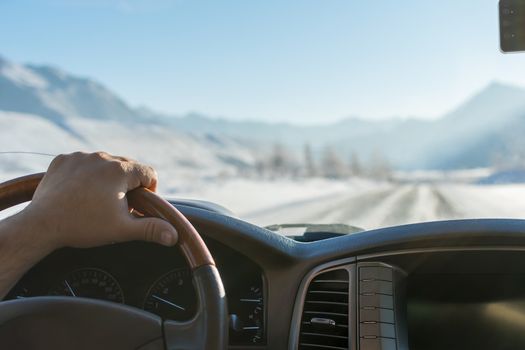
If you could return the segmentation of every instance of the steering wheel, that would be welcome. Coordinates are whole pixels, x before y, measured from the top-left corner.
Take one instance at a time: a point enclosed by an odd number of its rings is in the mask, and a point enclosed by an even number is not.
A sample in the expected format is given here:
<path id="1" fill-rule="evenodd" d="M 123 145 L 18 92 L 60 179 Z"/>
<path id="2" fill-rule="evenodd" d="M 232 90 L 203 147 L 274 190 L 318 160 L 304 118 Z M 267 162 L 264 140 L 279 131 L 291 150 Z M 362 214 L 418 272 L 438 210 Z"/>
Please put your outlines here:
<path id="1" fill-rule="evenodd" d="M 0 302 L 0 348 L 39 349 L 139 349 L 143 350 L 170 349 L 225 349 L 227 345 L 228 328 L 226 296 L 222 281 L 209 250 L 192 224 L 174 207 L 154 193 L 144 188 L 139 188 L 127 193 L 128 205 L 142 215 L 162 218 L 172 224 L 180 234 L 178 244 L 192 271 L 193 280 L 198 296 L 198 306 L 196 315 L 190 321 L 180 322 L 166 320 L 145 311 L 125 305 L 85 298 L 59 297 L 36 297 Z M 23 202 L 30 201 L 44 174 L 40 173 L 17 178 L 0 184 L 0 211 Z"/>

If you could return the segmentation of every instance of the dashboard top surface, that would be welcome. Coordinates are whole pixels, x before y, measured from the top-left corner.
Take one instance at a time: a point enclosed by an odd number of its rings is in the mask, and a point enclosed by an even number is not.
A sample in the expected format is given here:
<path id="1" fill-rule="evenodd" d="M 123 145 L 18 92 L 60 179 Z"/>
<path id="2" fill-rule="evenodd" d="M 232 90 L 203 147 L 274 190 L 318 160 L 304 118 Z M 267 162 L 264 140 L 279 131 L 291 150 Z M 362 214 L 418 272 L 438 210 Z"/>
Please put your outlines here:
<path id="1" fill-rule="evenodd" d="M 510 246 L 525 245 L 525 220 L 515 219 L 467 219 L 429 222 L 410 224 L 364 231 L 354 233 L 312 242 L 302 242 L 294 240 L 230 216 L 226 216 L 218 213 L 191 207 L 181 207 L 180 210 L 196 225 L 205 229 L 217 228 L 210 234 L 233 248 L 240 246 L 243 253 L 248 253 L 252 259 L 263 264 L 270 263 L 275 259 L 281 262 L 285 261 L 294 262 L 302 261 L 316 265 L 324 261 L 365 254 L 393 251 L 403 249 L 408 249 L 442 247 L 462 247 L 469 246 L 473 243 L 480 246 Z M 257 254 L 261 246 L 265 247 L 263 254 Z"/>

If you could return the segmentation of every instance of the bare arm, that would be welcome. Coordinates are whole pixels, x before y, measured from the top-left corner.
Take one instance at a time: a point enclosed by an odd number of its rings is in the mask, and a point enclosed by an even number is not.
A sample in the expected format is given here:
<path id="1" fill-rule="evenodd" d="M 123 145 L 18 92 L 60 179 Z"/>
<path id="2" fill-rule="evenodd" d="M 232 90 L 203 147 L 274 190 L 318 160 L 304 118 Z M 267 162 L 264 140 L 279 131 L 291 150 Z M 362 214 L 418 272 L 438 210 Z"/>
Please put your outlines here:
<path id="1" fill-rule="evenodd" d="M 15 215 L 4 220 L 0 221 L 0 299 L 4 297 L 7 293 L 24 273 L 45 256 L 50 253 L 53 249 L 40 240 L 34 234 L 38 224 L 32 220 L 25 220 L 27 213 L 23 211 Z"/>
<path id="2" fill-rule="evenodd" d="M 34 195 L 32 202 L 21 212 L 0 222 L 0 299 L 4 297 L 25 272 L 44 257 L 56 249 L 63 247 L 75 247 L 84 248 L 132 240 L 143 240 L 156 242 L 168 246 L 174 245 L 177 240 L 177 232 L 168 222 L 155 218 L 138 219 L 129 214 L 125 195 L 128 191 L 141 186 L 156 190 L 157 176 L 152 168 L 122 157 L 114 157 L 101 152 L 92 154 L 80 153 L 59 156 L 53 160 L 45 176 Z"/>

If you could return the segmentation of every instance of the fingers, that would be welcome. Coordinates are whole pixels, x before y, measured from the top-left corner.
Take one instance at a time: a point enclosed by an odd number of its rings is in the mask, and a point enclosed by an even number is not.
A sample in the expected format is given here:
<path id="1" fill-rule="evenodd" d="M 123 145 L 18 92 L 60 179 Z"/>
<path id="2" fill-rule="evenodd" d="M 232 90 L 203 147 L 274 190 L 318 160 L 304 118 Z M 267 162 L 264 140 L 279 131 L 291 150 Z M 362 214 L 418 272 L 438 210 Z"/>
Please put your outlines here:
<path id="1" fill-rule="evenodd" d="M 113 159 L 118 160 L 122 162 L 128 162 L 137 163 L 137 161 L 133 159 L 127 157 L 121 156 L 111 155 L 107 155 Z"/>
<path id="2" fill-rule="evenodd" d="M 125 170 L 128 182 L 128 191 L 139 187 L 143 187 L 147 188 L 152 191 L 156 191 L 158 178 L 156 171 L 152 167 L 138 163 L 131 162 L 121 163 Z"/>
<path id="3" fill-rule="evenodd" d="M 76 152 L 72 154 L 78 153 L 90 156 L 93 156 L 108 160 L 117 160 L 125 162 L 136 162 L 132 159 L 127 157 L 114 155 L 108 153 L 103 151 L 100 151 L 89 154 L 84 153 L 80 152 Z"/>
<path id="4" fill-rule="evenodd" d="M 157 185 L 157 173 L 152 167 L 142 164 L 130 158 L 121 156 L 111 155 L 105 152 L 97 152 L 92 155 L 108 161 L 118 162 L 120 166 L 124 171 L 126 176 L 128 191 L 140 187 L 145 187 L 152 191 L 156 191 Z"/>
<path id="5" fill-rule="evenodd" d="M 138 218 L 130 217 L 126 225 L 125 233 L 128 237 L 124 238 L 131 240 L 140 240 L 158 243 L 167 246 L 172 246 L 176 244 L 178 240 L 178 234 L 175 228 L 168 222 L 158 218 Z"/>
<path id="6" fill-rule="evenodd" d="M 86 153 L 82 152 L 77 152 L 70 154 L 57 156 L 51 163 L 48 170 L 50 172 L 61 166 L 68 166 L 79 171 L 83 169 L 78 164 L 82 160 L 86 170 L 94 169 L 98 166 L 110 171 L 110 173 L 116 176 L 120 176 L 124 175 L 124 178 L 119 178 L 124 180 L 128 191 L 140 187 L 145 187 L 152 191 L 156 191 L 158 178 L 156 171 L 151 167 L 140 163 L 132 159 L 125 157 L 111 155 L 105 152 Z"/>

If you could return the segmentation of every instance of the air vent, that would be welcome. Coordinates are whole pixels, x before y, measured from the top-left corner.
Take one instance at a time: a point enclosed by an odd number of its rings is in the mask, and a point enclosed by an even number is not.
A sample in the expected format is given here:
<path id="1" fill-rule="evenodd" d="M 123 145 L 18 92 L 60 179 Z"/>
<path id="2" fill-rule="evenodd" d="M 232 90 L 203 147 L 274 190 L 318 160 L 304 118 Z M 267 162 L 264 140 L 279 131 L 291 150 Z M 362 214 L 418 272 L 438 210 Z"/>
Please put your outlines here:
<path id="1" fill-rule="evenodd" d="M 316 276 L 309 285 L 305 299 L 301 323 L 301 328 L 299 342 L 299 350 L 321 349 L 344 350 L 349 349 L 349 329 L 348 325 L 349 299 L 349 272 L 343 268 L 322 273 Z"/>

